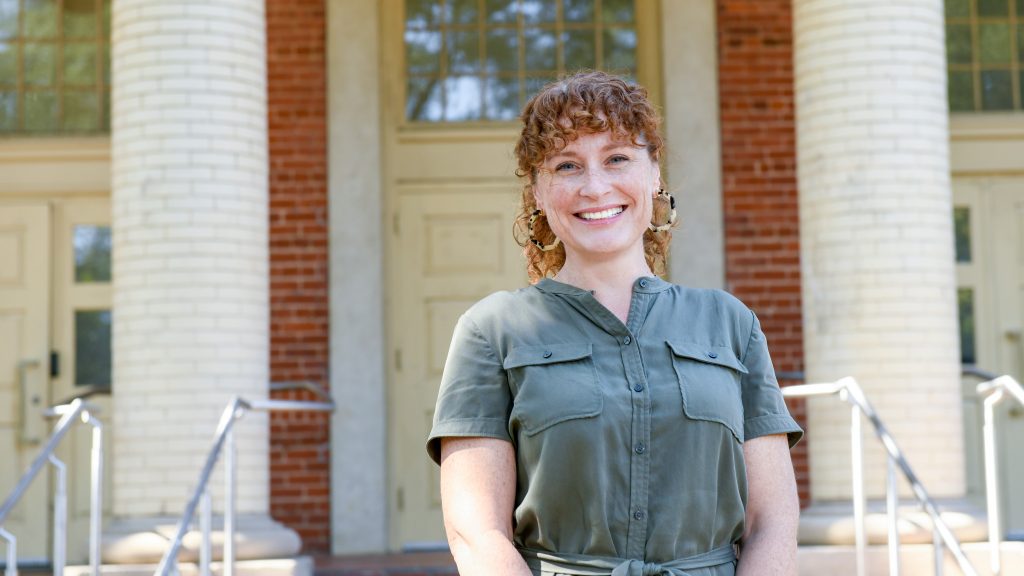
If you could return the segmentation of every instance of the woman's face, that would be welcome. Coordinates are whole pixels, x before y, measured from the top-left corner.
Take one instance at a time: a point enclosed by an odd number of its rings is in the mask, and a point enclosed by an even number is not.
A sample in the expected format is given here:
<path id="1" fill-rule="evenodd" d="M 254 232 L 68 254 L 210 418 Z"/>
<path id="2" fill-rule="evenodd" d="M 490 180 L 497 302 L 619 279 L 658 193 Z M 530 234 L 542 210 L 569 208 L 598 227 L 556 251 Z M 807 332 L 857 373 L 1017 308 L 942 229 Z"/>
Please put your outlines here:
<path id="1" fill-rule="evenodd" d="M 549 226 L 565 247 L 567 261 L 602 261 L 633 252 L 643 261 L 643 235 L 651 220 L 653 200 L 659 186 L 659 168 L 644 146 L 636 146 L 627 138 L 614 136 L 609 132 L 582 133 L 564 148 L 546 159 L 538 171 L 534 188 L 537 205 L 545 214 Z"/>

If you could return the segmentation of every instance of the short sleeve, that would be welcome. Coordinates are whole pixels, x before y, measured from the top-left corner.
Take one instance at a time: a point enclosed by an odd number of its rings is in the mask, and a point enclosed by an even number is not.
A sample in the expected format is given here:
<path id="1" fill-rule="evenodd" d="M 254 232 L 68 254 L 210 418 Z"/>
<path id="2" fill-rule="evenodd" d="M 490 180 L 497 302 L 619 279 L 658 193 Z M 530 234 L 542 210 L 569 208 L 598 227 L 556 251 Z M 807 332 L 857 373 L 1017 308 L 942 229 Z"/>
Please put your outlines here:
<path id="1" fill-rule="evenodd" d="M 458 322 L 453 335 L 442 377 L 434 414 L 432 427 L 426 446 L 428 454 L 435 463 L 440 463 L 440 439 L 444 437 L 488 437 L 511 441 L 508 430 L 508 424 L 512 401 L 506 375 L 501 360 L 475 324 L 467 315 L 463 315 Z"/>
<path id="2" fill-rule="evenodd" d="M 803 436 L 803 431 L 791 416 L 785 403 L 774 372 L 765 337 L 755 314 L 750 312 L 752 319 L 751 329 L 746 351 L 741 361 L 749 372 L 742 379 L 742 396 L 744 412 L 744 436 L 746 440 L 766 435 L 787 433 L 790 447 L 794 446 Z"/>

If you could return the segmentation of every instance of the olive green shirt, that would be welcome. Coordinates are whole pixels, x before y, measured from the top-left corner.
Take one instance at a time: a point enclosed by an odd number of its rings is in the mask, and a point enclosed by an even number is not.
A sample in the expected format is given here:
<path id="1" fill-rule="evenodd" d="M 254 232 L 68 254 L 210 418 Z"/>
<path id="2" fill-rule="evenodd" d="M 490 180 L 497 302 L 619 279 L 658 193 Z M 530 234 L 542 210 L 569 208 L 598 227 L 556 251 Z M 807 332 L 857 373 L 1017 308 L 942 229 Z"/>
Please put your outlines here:
<path id="1" fill-rule="evenodd" d="M 757 318 L 744 304 L 724 291 L 683 288 L 650 276 L 635 281 L 626 325 L 585 290 L 549 279 L 517 291 L 495 293 L 476 304 L 459 319 L 449 351 L 427 447 L 431 459 L 439 462 L 441 437 L 489 437 L 509 441 L 515 447 L 517 483 L 513 524 L 514 542 L 536 574 L 607 574 L 621 561 L 614 574 L 733 575 L 735 568 L 731 547 L 743 534 L 747 491 L 742 442 L 764 435 L 787 433 L 791 447 L 803 434 L 785 406 Z M 691 567 L 703 559 L 713 556 L 717 565 Z M 675 561 L 680 568 L 658 567 Z"/>

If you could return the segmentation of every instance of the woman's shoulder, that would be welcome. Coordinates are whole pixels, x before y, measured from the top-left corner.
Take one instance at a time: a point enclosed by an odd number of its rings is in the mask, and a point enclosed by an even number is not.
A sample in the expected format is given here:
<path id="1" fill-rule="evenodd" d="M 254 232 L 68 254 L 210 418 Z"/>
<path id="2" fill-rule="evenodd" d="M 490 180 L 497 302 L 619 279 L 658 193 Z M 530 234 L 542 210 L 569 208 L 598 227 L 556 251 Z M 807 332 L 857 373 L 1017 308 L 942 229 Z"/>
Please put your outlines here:
<path id="1" fill-rule="evenodd" d="M 734 316 L 750 318 L 751 309 L 737 297 L 724 289 L 716 288 L 702 288 L 690 287 L 677 284 L 671 284 L 669 289 L 680 304 L 727 313 Z"/>
<path id="2" fill-rule="evenodd" d="M 543 304 L 543 295 L 533 286 L 527 286 L 518 289 L 498 291 L 490 294 L 477 301 L 465 311 L 464 316 L 479 327 L 508 325 L 510 321 L 530 314 Z"/>

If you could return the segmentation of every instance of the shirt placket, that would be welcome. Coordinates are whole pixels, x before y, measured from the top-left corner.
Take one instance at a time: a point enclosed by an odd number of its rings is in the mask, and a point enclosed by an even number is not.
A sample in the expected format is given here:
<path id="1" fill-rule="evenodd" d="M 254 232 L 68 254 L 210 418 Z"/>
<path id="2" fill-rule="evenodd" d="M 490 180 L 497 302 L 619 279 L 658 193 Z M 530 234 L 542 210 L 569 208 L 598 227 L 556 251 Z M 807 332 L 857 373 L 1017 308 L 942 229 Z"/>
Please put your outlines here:
<path id="1" fill-rule="evenodd" d="M 632 416 L 631 421 L 631 433 L 632 445 L 629 451 L 630 473 L 630 514 L 626 546 L 626 557 L 643 559 L 646 547 L 649 507 L 650 456 L 649 452 L 651 428 L 651 397 L 637 337 L 645 316 L 649 294 L 634 292 L 631 303 L 627 333 L 621 340 L 620 351 L 627 383 L 631 393 Z"/>

